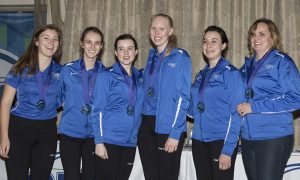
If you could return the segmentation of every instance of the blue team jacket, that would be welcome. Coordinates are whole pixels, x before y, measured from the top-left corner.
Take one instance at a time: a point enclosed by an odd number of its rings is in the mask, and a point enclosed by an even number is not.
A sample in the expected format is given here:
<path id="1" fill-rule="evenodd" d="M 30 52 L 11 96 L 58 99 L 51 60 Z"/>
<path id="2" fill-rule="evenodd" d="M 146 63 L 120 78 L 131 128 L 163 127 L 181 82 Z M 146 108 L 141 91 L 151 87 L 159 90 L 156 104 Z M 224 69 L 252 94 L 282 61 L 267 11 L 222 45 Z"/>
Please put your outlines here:
<path id="1" fill-rule="evenodd" d="M 191 78 L 192 71 L 191 62 L 190 58 L 187 52 L 181 49 L 175 48 L 164 59 L 161 64 L 160 69 L 160 74 L 159 79 L 156 117 L 156 121 L 155 132 L 161 134 L 169 134 L 169 137 L 175 139 L 179 139 L 182 133 L 186 131 L 186 116 L 189 105 L 190 96 Z M 144 78 L 144 93 L 146 97 L 148 92 L 147 86 L 149 87 L 150 81 L 150 77 L 149 72 L 153 57 L 156 50 L 151 48 L 149 54 L 145 69 Z"/>
<path id="2" fill-rule="evenodd" d="M 78 60 L 64 65 L 61 71 L 60 90 L 61 88 L 60 97 L 60 102 L 63 103 L 63 107 L 64 109 L 62 113 L 62 117 L 58 129 L 58 133 L 67 135 L 72 137 L 79 138 L 88 138 L 93 137 L 90 115 L 87 116 L 82 114 L 81 109 L 85 104 L 83 96 L 82 82 L 81 63 L 84 59 L 78 59 Z M 102 72 L 105 68 L 100 61 L 97 60 L 96 63 L 98 63 L 98 73 Z"/>
<path id="3" fill-rule="evenodd" d="M 129 104 L 129 88 L 127 84 L 124 76 L 118 63 L 116 63 L 110 69 L 98 75 L 93 96 L 94 103 L 93 101 L 92 121 L 93 125 L 94 137 L 95 144 L 107 143 L 121 146 L 134 147 L 137 145 L 137 137 L 138 129 L 140 125 L 141 121 L 141 112 L 143 101 L 143 90 L 142 73 L 132 66 L 132 71 L 136 78 L 137 91 L 135 109 L 133 117 L 127 114 L 127 108 Z"/>
<path id="4" fill-rule="evenodd" d="M 236 106 L 244 101 L 244 94 L 242 80 L 241 76 L 238 70 L 225 59 L 220 59 L 221 62 L 210 77 L 204 90 L 203 101 L 205 105 L 205 109 L 203 113 L 199 113 L 197 106 L 200 101 L 199 92 L 200 83 L 204 74 L 208 70 L 208 66 L 199 72 L 191 89 L 191 95 L 192 99 L 188 114 L 194 117 L 194 124 L 192 138 L 204 142 L 208 142 L 218 140 L 224 140 L 224 145 L 222 149 L 222 153 L 231 156 L 237 144 L 239 136 L 241 123 L 241 119 L 237 113 Z"/>
<path id="5" fill-rule="evenodd" d="M 37 109 L 37 102 L 40 100 L 36 74 L 30 75 L 28 73 L 28 67 L 25 68 L 22 74 L 18 75 L 11 73 L 11 72 L 6 76 L 5 83 L 12 87 L 16 89 L 16 98 L 17 100 L 14 106 L 11 110 L 11 114 L 33 120 L 44 120 L 51 119 L 57 116 L 57 111 L 56 113 L 57 105 L 57 97 L 59 93 L 59 81 L 60 77 L 61 65 L 56 63 L 57 62 L 52 61 L 52 69 L 50 83 L 45 97 L 45 101 L 46 105 L 44 110 Z M 48 66 L 41 74 L 42 80 L 45 81 L 47 77 L 50 66 Z"/>
<path id="6" fill-rule="evenodd" d="M 300 81 L 298 69 L 291 58 L 287 55 L 277 51 L 278 50 L 272 50 L 263 65 L 254 78 L 252 87 L 254 91 L 254 98 L 248 101 L 251 105 L 252 113 L 244 117 L 244 121 L 242 125 L 241 132 L 242 138 L 249 140 L 263 140 L 277 138 L 292 134 L 294 133 L 293 124 L 293 117 L 292 112 L 300 108 Z M 254 58 L 251 59 L 246 57 L 245 63 L 240 70 L 242 74 L 245 88 L 246 86 L 246 80 L 249 73 L 250 66 Z"/>

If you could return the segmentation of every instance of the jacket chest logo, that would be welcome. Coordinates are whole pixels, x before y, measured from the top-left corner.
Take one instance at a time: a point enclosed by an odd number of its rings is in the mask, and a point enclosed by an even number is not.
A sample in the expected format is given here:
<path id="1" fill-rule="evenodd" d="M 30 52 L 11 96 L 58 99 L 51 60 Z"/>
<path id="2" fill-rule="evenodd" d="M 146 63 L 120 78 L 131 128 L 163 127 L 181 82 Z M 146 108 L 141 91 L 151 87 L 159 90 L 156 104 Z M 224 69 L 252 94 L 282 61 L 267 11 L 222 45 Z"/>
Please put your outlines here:
<path id="1" fill-rule="evenodd" d="M 78 72 L 71 72 L 70 74 L 72 75 L 70 76 L 78 74 Z"/>
<path id="2" fill-rule="evenodd" d="M 216 79 L 221 75 L 219 74 L 217 74 L 217 73 L 213 75 L 213 78 Z"/>
<path id="3" fill-rule="evenodd" d="M 170 68 L 175 68 L 176 67 L 176 63 L 168 63 L 168 66 L 172 67 Z"/>
<path id="4" fill-rule="evenodd" d="M 117 79 L 120 80 L 124 80 L 126 78 L 121 77 L 123 76 L 118 76 Z"/>
<path id="5" fill-rule="evenodd" d="M 274 67 L 274 66 L 270 64 L 266 64 L 264 67 L 267 69 L 275 68 Z"/>

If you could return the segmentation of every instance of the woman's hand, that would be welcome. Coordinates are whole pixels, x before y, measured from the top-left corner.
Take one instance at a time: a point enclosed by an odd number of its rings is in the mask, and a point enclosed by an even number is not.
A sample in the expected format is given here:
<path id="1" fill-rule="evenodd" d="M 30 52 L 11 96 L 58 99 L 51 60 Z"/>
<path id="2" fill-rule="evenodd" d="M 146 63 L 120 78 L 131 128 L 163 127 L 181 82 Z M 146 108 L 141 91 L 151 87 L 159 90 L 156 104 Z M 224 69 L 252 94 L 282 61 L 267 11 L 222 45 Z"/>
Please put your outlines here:
<path id="1" fill-rule="evenodd" d="M 171 138 L 168 138 L 165 144 L 165 147 L 164 148 L 166 152 L 171 153 L 175 152 L 177 149 L 177 148 L 179 141 L 175 139 Z"/>
<path id="2" fill-rule="evenodd" d="M 8 154 L 10 147 L 10 142 L 8 137 L 3 138 L 5 137 L 1 138 L 0 141 L 0 156 L 4 157 L 5 158 L 9 158 Z"/>
<path id="3" fill-rule="evenodd" d="M 242 117 L 250 113 L 252 113 L 252 111 L 250 103 L 242 103 L 237 106 L 237 110 L 238 114 Z"/>
<path id="4" fill-rule="evenodd" d="M 224 154 L 221 154 L 219 158 L 219 169 L 222 170 L 226 170 L 230 168 L 231 166 L 231 157 Z"/>
<path id="5" fill-rule="evenodd" d="M 95 150 L 95 154 L 99 156 L 100 158 L 104 159 L 108 159 L 108 154 L 105 146 L 102 142 L 102 144 L 96 144 Z"/>

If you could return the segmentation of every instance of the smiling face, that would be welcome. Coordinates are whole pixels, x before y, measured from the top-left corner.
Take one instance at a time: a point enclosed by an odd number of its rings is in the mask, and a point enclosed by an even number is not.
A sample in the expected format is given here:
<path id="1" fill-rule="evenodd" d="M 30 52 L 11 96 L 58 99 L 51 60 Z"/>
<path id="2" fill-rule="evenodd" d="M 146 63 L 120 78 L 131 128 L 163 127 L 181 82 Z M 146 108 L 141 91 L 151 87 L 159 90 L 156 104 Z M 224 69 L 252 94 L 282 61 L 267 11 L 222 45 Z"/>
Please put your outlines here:
<path id="1" fill-rule="evenodd" d="M 222 49 L 223 51 L 226 47 L 226 43 L 222 43 L 222 41 L 221 37 L 219 33 L 215 31 L 209 31 L 205 33 L 203 37 L 203 43 L 202 47 L 203 53 L 208 60 L 210 65 L 212 61 L 213 62 L 216 62 L 221 58 L 222 54 Z"/>
<path id="2" fill-rule="evenodd" d="M 83 52 L 84 59 L 90 61 L 94 61 L 96 60 L 98 55 L 100 51 L 103 46 L 102 43 L 102 39 L 100 35 L 99 34 L 92 31 L 91 31 L 87 33 L 86 34 L 84 38 L 82 43 L 81 41 L 81 46 L 83 50 L 84 54 Z"/>
<path id="3" fill-rule="evenodd" d="M 162 52 L 167 45 L 168 43 L 169 36 L 173 34 L 174 30 L 170 25 L 169 20 L 165 17 L 159 16 L 157 16 L 153 18 L 150 26 L 150 38 L 151 40 L 157 48 L 159 52 Z"/>
<path id="4" fill-rule="evenodd" d="M 251 32 L 250 39 L 251 46 L 254 50 L 256 52 L 256 56 L 257 60 L 261 59 L 265 53 L 269 52 L 268 51 L 272 46 L 272 39 L 271 34 L 267 25 L 267 24 L 260 22 L 262 23 L 258 23 L 256 29 Z"/>
<path id="5" fill-rule="evenodd" d="M 134 61 L 137 54 L 137 50 L 133 41 L 134 40 L 128 39 L 124 39 L 122 40 L 118 40 L 116 44 L 117 45 L 115 50 L 115 54 L 119 61 L 122 66 L 127 66 L 131 67 L 133 62 Z"/>
<path id="6" fill-rule="evenodd" d="M 35 44 L 38 48 L 38 53 L 39 59 L 52 59 L 52 57 L 56 52 L 58 48 L 59 44 L 59 38 L 58 33 L 56 30 L 48 29 L 44 31 L 38 36 L 38 38 L 35 42 Z"/>

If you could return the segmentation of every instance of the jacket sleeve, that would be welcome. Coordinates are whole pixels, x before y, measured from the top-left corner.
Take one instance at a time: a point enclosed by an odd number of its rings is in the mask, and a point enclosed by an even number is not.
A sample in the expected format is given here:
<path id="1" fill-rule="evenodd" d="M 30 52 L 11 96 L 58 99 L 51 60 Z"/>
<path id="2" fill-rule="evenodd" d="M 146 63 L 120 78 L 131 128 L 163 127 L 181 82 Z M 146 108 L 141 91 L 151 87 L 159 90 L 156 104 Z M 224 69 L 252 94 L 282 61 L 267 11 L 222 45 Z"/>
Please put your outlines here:
<path id="1" fill-rule="evenodd" d="M 193 97 L 197 95 L 193 94 L 193 90 L 194 88 L 198 90 L 196 91 L 199 91 L 199 88 L 200 84 L 198 78 L 201 79 L 199 78 L 201 75 L 201 71 L 195 76 L 195 80 L 194 82 L 191 86 L 190 92 L 191 90 L 190 97 L 190 102 L 189 107 L 187 112 L 187 116 L 193 119 L 195 114 L 195 107 L 193 106 L 193 102 L 195 97 Z"/>
<path id="2" fill-rule="evenodd" d="M 65 81 L 67 77 L 66 76 L 65 67 L 64 65 L 62 69 L 61 69 L 59 81 L 59 90 L 57 98 L 57 107 L 63 106 L 65 94 Z"/>
<path id="3" fill-rule="evenodd" d="M 222 149 L 222 154 L 225 154 L 229 156 L 232 156 L 234 150 L 237 144 L 239 138 L 242 119 L 241 118 L 238 114 L 236 109 L 237 105 L 243 102 L 244 100 L 242 76 L 241 75 L 238 71 L 234 71 L 227 75 L 231 75 L 226 78 L 226 82 L 228 89 L 229 100 L 230 108 L 230 119 L 228 122 L 228 126 L 226 136 L 224 141 L 224 145 Z"/>
<path id="4" fill-rule="evenodd" d="M 15 74 L 11 71 L 6 75 L 5 79 L 4 83 L 5 81 L 5 85 L 6 84 L 14 88 L 14 89 L 18 89 L 22 74 Z"/>
<path id="5" fill-rule="evenodd" d="M 187 112 L 187 116 L 191 118 L 195 117 L 194 116 L 193 109 L 192 101 L 190 101 L 190 104 Z"/>
<path id="6" fill-rule="evenodd" d="M 181 66 L 180 66 L 178 74 L 179 78 L 177 79 L 176 86 L 177 97 L 176 98 L 176 103 L 177 105 L 174 120 L 172 125 L 172 129 L 169 136 L 171 138 L 179 140 L 182 133 L 186 128 L 186 117 L 190 102 L 190 98 L 191 78 L 192 72 L 191 61 L 188 55 L 184 54 L 179 61 L 181 61 Z"/>
<path id="7" fill-rule="evenodd" d="M 291 112 L 296 110 L 300 108 L 300 82 L 299 73 L 297 68 L 292 59 L 286 57 L 286 59 L 284 59 L 284 63 L 279 67 L 278 71 L 279 77 L 278 75 L 278 80 L 283 90 L 282 95 L 276 98 L 270 99 L 272 98 L 267 98 L 262 100 L 256 101 L 251 102 L 252 113 L 270 114 L 275 113 L 282 113 Z"/>
<path id="8" fill-rule="evenodd" d="M 91 119 L 93 131 L 94 139 L 95 144 L 100 144 L 104 142 L 103 127 L 104 115 L 104 111 L 107 103 L 107 99 L 109 92 L 109 81 L 108 74 L 105 72 L 101 72 L 97 77 L 93 93 L 92 101 L 92 108 Z"/>

